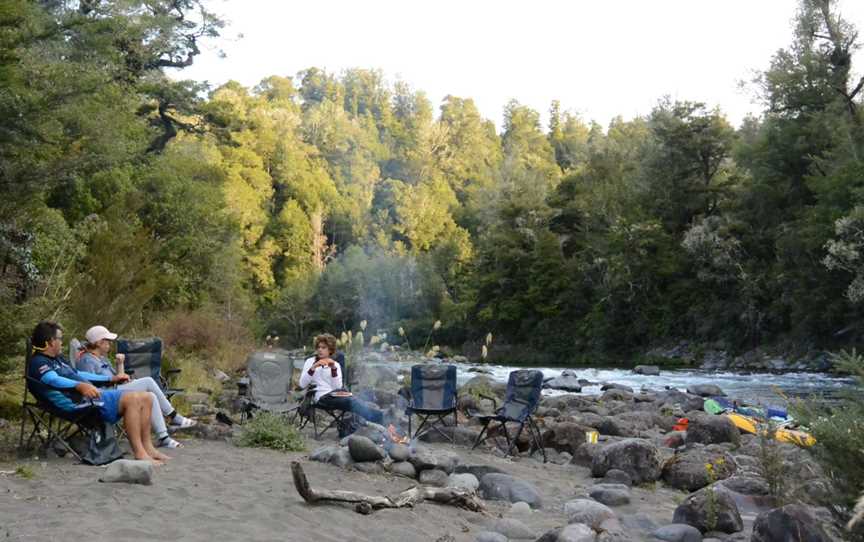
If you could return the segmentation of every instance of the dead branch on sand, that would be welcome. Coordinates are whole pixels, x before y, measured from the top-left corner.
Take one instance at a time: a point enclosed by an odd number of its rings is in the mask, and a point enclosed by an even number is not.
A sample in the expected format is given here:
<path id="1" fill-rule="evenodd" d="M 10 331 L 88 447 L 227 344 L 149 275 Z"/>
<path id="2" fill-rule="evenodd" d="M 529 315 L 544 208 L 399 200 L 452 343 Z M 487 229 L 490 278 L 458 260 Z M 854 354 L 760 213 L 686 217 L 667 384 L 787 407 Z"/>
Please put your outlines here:
<path id="1" fill-rule="evenodd" d="M 425 500 L 451 505 L 481 513 L 485 512 L 485 508 L 481 500 L 476 497 L 473 492 L 460 488 L 444 488 L 424 486 L 415 486 L 400 493 L 394 497 L 369 495 L 349 491 L 337 490 L 313 489 L 310 485 L 301 464 L 292 460 L 291 467 L 295 488 L 300 495 L 306 502 L 311 503 L 326 501 L 354 503 L 356 512 L 363 514 L 369 514 L 375 510 L 385 508 L 396 508 L 411 507 Z"/>

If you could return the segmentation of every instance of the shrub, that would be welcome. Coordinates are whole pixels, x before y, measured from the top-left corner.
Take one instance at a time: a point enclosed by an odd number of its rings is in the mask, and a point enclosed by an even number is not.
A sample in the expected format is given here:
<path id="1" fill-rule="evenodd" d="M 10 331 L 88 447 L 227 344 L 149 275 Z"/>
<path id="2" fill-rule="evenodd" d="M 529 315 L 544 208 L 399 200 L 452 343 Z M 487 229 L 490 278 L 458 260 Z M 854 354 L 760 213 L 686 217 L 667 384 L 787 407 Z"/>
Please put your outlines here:
<path id="1" fill-rule="evenodd" d="M 255 447 L 268 448 L 286 452 L 297 452 L 305 450 L 305 442 L 296 427 L 287 423 L 284 418 L 267 412 L 263 412 L 258 414 L 243 427 L 242 432 L 236 440 L 237 445 L 243 447 Z"/>
<path id="2" fill-rule="evenodd" d="M 859 387 L 832 403 L 814 398 L 804 401 L 798 401 L 793 404 L 794 415 L 803 425 L 807 427 L 816 440 L 816 444 L 810 449 L 832 481 L 837 501 L 832 504 L 851 509 L 864 487 L 864 469 L 859 468 L 864 457 L 864 397 L 861 393 L 861 386 L 864 381 L 864 356 L 854 351 L 831 355 L 832 360 L 839 369 L 856 377 Z"/>

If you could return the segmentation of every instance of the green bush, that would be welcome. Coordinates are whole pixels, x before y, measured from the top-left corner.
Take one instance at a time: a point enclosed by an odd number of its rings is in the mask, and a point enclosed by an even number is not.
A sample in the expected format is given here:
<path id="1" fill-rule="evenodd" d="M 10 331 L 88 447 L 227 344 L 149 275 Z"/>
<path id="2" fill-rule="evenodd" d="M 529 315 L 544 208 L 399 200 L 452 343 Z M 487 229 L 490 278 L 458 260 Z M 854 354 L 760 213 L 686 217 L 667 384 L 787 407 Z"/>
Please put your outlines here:
<path id="1" fill-rule="evenodd" d="M 852 375 L 857 379 L 859 386 L 836 402 L 831 403 L 813 398 L 806 401 L 798 401 L 793 406 L 793 414 L 808 429 L 817 441 L 811 450 L 830 478 L 837 498 L 837 504 L 851 508 L 864 488 L 864 471 L 860 468 L 864 455 L 864 396 L 861 392 L 861 386 L 864 381 L 864 356 L 852 350 L 851 352 L 842 352 L 831 356 L 837 368 Z"/>
<path id="2" fill-rule="evenodd" d="M 285 452 L 299 452 L 305 450 L 305 442 L 296 428 L 286 422 L 284 418 L 267 412 L 263 412 L 258 414 L 242 428 L 242 432 L 236 442 L 237 446 L 269 448 Z"/>

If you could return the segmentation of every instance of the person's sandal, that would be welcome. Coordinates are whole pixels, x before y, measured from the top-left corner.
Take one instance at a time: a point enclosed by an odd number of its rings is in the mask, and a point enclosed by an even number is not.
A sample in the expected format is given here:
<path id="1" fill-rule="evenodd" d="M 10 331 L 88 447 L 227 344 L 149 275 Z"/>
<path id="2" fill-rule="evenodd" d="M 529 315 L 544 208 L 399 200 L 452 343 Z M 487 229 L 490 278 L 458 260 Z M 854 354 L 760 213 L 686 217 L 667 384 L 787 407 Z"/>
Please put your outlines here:
<path id="1" fill-rule="evenodd" d="M 183 447 L 183 444 L 169 436 L 167 436 L 160 439 L 157 444 L 157 447 L 164 448 L 174 449 Z"/>
<path id="2" fill-rule="evenodd" d="M 169 421 L 169 426 L 174 429 L 183 429 L 190 428 L 197 425 L 197 421 L 190 418 L 184 417 L 179 414 Z"/>

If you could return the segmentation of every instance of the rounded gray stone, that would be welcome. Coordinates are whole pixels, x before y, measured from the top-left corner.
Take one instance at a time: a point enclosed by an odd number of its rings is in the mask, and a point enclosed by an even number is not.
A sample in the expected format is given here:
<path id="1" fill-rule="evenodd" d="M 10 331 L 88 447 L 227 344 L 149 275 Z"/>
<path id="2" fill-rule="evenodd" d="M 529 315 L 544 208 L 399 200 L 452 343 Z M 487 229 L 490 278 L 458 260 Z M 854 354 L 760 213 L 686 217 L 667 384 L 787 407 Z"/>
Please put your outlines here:
<path id="1" fill-rule="evenodd" d="M 593 542 L 596 536 L 594 530 L 590 527 L 581 523 L 573 523 L 562 528 L 558 533 L 557 538 L 557 542 Z"/>
<path id="2" fill-rule="evenodd" d="M 385 451 L 370 439 L 363 436 L 351 436 L 348 441 L 348 449 L 352 459 L 356 462 L 363 462 L 384 460 L 385 455 Z"/>
<path id="3" fill-rule="evenodd" d="M 466 489 L 470 491 L 476 491 L 479 487 L 479 481 L 475 476 L 469 473 L 457 474 L 455 473 L 448 476 L 447 483 L 447 487 L 452 487 Z"/>
<path id="4" fill-rule="evenodd" d="M 530 506 L 524 502 L 517 502 L 511 505 L 510 511 L 510 515 L 519 516 L 523 516 L 530 515 L 532 511 Z"/>
<path id="5" fill-rule="evenodd" d="M 614 513 L 608 506 L 590 499 L 576 499 L 565 504 L 564 511 L 568 519 L 568 523 L 582 523 L 587 525 L 594 529 L 598 529 L 605 520 L 616 517 Z"/>
<path id="6" fill-rule="evenodd" d="M 390 470 L 392 473 L 414 479 L 416 479 L 417 475 L 416 470 L 412 464 L 406 461 L 401 462 L 395 462 L 390 466 Z"/>
<path id="7" fill-rule="evenodd" d="M 428 469 L 420 472 L 419 478 L 420 484 L 438 487 L 443 487 L 447 485 L 448 475 L 443 471 L 435 469 Z"/>
<path id="8" fill-rule="evenodd" d="M 661 527 L 653 532 L 652 536 L 656 539 L 668 542 L 700 542 L 703 540 L 701 532 L 696 528 L 687 524 L 672 524 Z"/>
<path id="9" fill-rule="evenodd" d="M 477 534 L 476 542 L 508 542 L 508 538 L 500 533 L 489 531 L 484 531 Z"/>
<path id="10" fill-rule="evenodd" d="M 509 539 L 518 540 L 528 539 L 532 540 L 537 537 L 537 533 L 531 528 L 526 525 L 520 520 L 511 518 L 500 518 L 492 521 L 485 527 L 490 531 L 496 532 L 505 536 Z"/>
<path id="11" fill-rule="evenodd" d="M 621 506 L 630 502 L 630 492 L 628 486 L 621 484 L 598 484 L 589 489 L 589 496 L 593 499 L 608 506 Z"/>
<path id="12" fill-rule="evenodd" d="M 410 449 L 406 446 L 401 444 L 395 444 L 389 449 L 389 454 L 391 459 L 396 462 L 406 461 L 410 458 L 411 453 Z"/>

